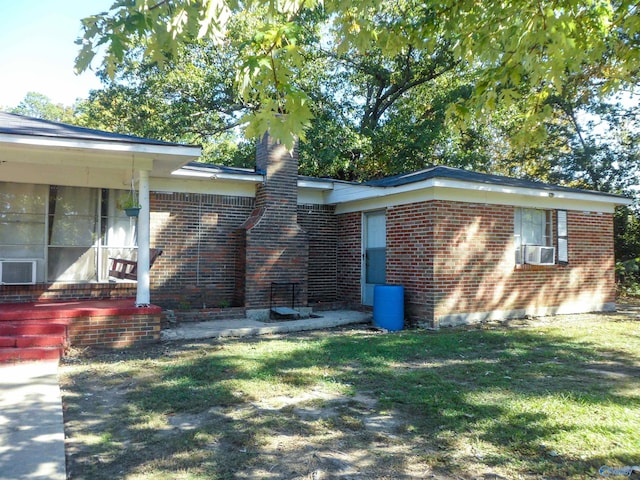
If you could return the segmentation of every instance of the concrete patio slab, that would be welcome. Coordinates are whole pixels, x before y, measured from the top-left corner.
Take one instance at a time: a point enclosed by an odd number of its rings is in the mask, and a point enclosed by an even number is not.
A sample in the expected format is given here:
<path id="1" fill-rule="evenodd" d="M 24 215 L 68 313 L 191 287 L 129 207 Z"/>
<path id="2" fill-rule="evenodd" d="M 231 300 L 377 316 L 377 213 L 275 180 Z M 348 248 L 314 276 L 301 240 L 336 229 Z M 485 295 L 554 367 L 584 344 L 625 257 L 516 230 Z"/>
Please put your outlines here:
<path id="1" fill-rule="evenodd" d="M 161 339 L 165 341 L 178 340 L 229 337 L 240 337 L 283 333 L 331 328 L 352 324 L 367 323 L 371 322 L 372 318 L 371 312 L 364 312 L 344 310 L 317 312 L 318 318 L 312 318 L 274 322 L 264 322 L 248 319 L 220 320 L 183 323 L 174 328 L 166 329 L 161 332 Z"/>

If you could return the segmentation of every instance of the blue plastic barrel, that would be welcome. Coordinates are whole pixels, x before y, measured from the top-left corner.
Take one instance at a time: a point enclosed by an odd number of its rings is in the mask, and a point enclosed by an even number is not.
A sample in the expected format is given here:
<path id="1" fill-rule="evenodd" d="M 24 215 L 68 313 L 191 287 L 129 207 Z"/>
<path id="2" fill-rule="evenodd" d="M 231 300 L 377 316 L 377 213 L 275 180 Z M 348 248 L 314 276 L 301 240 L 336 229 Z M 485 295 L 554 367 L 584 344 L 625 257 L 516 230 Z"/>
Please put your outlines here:
<path id="1" fill-rule="evenodd" d="M 374 290 L 373 324 L 378 327 L 386 329 L 390 331 L 397 331 L 402 329 L 404 325 L 404 287 L 395 285 L 375 285 Z"/>

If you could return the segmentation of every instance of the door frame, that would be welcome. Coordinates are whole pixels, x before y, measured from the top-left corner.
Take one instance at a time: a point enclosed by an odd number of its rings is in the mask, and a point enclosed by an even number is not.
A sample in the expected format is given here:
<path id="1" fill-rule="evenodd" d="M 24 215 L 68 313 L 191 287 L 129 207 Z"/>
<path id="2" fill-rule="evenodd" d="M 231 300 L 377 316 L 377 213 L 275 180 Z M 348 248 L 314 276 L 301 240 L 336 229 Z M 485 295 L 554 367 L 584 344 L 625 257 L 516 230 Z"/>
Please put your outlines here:
<path id="1" fill-rule="evenodd" d="M 386 243 L 387 232 L 386 223 L 386 209 L 377 209 L 374 210 L 362 212 L 361 221 L 362 228 L 361 243 L 361 304 L 367 306 L 373 306 L 373 291 L 376 284 L 367 284 L 367 249 L 369 237 L 370 238 L 367 219 L 371 216 L 381 215 L 384 221 L 384 248 L 386 249 L 387 244 Z M 386 277 L 386 262 L 385 264 L 385 279 Z"/>

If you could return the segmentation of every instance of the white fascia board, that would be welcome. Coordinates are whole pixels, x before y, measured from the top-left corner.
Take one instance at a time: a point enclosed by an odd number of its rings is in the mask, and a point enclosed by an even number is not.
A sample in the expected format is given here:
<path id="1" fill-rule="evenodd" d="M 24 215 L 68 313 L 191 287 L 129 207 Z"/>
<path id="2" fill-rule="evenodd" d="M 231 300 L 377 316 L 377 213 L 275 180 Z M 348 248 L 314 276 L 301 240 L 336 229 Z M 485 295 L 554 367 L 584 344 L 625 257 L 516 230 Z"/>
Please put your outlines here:
<path id="1" fill-rule="evenodd" d="M 327 203 L 337 203 L 336 213 L 347 213 L 433 200 L 446 200 L 466 202 L 523 206 L 534 208 L 551 208 L 594 211 L 606 213 L 612 213 L 616 206 L 632 204 L 631 200 L 626 198 L 577 192 L 541 190 L 530 188 L 495 185 L 436 178 L 412 184 L 389 188 L 342 185 L 327 195 Z"/>
<path id="2" fill-rule="evenodd" d="M 383 209 L 389 207 L 429 201 L 435 200 L 435 192 L 433 188 L 421 190 L 417 192 L 406 192 L 393 195 L 386 195 L 370 196 L 356 200 L 342 203 L 337 203 L 335 213 L 340 214 Z M 334 202 L 326 202 L 331 205 Z"/>
<path id="3" fill-rule="evenodd" d="M 201 148 L 192 146 L 164 145 L 143 144 L 112 141 L 98 141 L 78 139 L 71 139 L 47 137 L 36 137 L 28 135 L 0 134 L 0 143 L 19 145 L 26 145 L 47 148 L 64 148 L 86 150 L 93 150 L 124 153 L 133 153 L 153 155 L 166 155 L 170 156 L 196 158 L 201 156 Z"/>
<path id="4" fill-rule="evenodd" d="M 207 172 L 179 169 L 171 172 L 171 176 L 174 177 L 197 178 L 212 179 L 212 174 Z"/>
<path id="5" fill-rule="evenodd" d="M 580 191 L 568 191 L 560 189 L 556 190 L 552 188 L 548 190 L 524 187 L 506 186 L 495 184 L 483 184 L 456 180 L 440 179 L 436 179 L 435 186 L 439 187 L 463 190 L 480 191 L 510 195 L 517 195 L 541 199 L 550 198 L 581 201 L 614 205 L 628 205 L 632 203 L 632 199 L 611 195 L 602 194 L 598 192 Z"/>
<path id="6" fill-rule="evenodd" d="M 254 174 L 248 175 L 244 174 L 222 173 L 217 173 L 213 175 L 212 179 L 217 180 L 230 180 L 255 183 L 253 184 L 262 183 L 264 180 L 264 175 L 258 174 Z"/>
<path id="7" fill-rule="evenodd" d="M 555 192 L 553 196 L 546 195 L 540 196 L 534 196 L 515 192 L 509 193 L 485 191 L 456 190 L 456 189 L 437 187 L 434 191 L 434 199 L 480 204 L 507 205 L 518 207 L 545 209 L 557 209 L 603 213 L 613 213 L 619 202 L 604 202 L 598 195 L 562 195 Z"/>
<path id="8" fill-rule="evenodd" d="M 297 184 L 298 188 L 311 189 L 318 190 L 329 191 L 334 189 L 334 182 L 330 181 L 325 181 L 303 180 L 298 179 Z"/>
<path id="9" fill-rule="evenodd" d="M 225 180 L 245 182 L 249 182 L 255 184 L 264 182 L 264 176 L 260 174 L 239 174 L 220 172 L 209 172 L 202 170 L 179 169 L 172 172 L 171 175 L 176 177 L 193 178 L 201 178 L 213 180 Z"/>
<path id="10" fill-rule="evenodd" d="M 299 179 L 297 183 L 298 190 L 297 205 L 323 205 L 327 204 L 325 193 L 334 189 L 334 182 L 330 181 L 301 180 Z"/>
<path id="11" fill-rule="evenodd" d="M 389 189 L 367 186 L 336 183 L 331 191 L 326 192 L 326 204 L 339 204 L 370 199 L 388 195 L 396 192 L 388 192 Z"/>

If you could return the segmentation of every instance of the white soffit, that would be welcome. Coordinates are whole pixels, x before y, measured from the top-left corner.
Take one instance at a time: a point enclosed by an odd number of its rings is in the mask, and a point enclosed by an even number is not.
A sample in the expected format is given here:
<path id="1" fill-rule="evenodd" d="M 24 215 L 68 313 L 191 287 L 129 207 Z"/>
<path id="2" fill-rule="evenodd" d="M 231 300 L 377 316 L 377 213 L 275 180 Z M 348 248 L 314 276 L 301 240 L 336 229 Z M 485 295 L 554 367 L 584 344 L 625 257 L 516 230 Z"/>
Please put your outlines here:
<path id="1" fill-rule="evenodd" d="M 250 171 L 238 173 L 221 171 L 214 168 L 193 166 L 186 166 L 172 172 L 171 179 L 161 180 L 156 180 L 155 184 L 163 190 L 189 192 L 195 193 L 199 192 L 217 194 L 247 196 L 255 196 L 255 185 L 259 184 L 264 182 L 264 175 Z M 298 191 L 298 204 L 326 204 L 324 193 L 334 188 L 334 181 L 322 179 L 318 180 L 312 179 L 298 179 L 297 183 Z"/>

